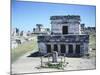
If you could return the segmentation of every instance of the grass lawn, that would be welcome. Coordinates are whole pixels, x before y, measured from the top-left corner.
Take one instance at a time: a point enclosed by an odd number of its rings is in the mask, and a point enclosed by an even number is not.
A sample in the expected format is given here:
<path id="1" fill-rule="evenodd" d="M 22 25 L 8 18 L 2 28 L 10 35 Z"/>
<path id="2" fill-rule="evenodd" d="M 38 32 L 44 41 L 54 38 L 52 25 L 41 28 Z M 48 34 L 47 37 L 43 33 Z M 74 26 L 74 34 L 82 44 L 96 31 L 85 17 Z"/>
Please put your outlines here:
<path id="1" fill-rule="evenodd" d="M 12 57 L 12 62 L 16 61 L 19 57 L 30 51 L 35 50 L 37 50 L 37 44 L 36 40 L 31 40 L 33 41 L 29 41 L 25 43 L 18 46 L 18 47 L 11 50 L 13 52 L 11 52 L 12 54 L 11 59 Z"/>
<path id="2" fill-rule="evenodd" d="M 96 34 L 95 33 L 91 33 L 89 39 L 89 44 L 90 48 L 96 49 Z"/>
<path id="3" fill-rule="evenodd" d="M 95 49 L 91 51 L 90 54 L 91 57 L 95 57 L 96 55 L 96 49 L 95 51 L 96 47 L 96 33 L 95 32 L 93 33 L 94 32 L 90 33 L 89 40 L 89 48 Z"/>

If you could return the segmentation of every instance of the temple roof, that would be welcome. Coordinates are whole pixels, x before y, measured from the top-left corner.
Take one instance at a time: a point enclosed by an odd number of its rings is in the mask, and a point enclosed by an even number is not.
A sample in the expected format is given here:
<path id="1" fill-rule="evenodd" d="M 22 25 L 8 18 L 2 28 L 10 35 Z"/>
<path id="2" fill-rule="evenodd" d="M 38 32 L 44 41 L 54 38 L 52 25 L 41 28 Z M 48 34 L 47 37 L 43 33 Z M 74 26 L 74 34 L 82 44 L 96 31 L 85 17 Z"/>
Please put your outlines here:
<path id="1" fill-rule="evenodd" d="M 61 15 L 59 16 L 51 16 L 50 19 L 51 20 L 64 19 L 76 19 L 80 20 L 80 16 L 78 15 Z"/>

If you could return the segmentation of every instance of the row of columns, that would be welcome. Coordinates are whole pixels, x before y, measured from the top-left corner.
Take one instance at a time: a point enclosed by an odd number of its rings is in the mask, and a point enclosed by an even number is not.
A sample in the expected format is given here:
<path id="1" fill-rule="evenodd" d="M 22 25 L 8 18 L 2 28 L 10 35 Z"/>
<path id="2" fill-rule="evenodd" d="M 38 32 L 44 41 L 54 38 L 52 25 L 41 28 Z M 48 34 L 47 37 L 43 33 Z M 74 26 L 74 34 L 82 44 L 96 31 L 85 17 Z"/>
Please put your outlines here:
<path id="1" fill-rule="evenodd" d="M 49 42 L 49 45 L 51 45 L 51 51 L 55 50 L 54 49 L 54 45 L 56 44 L 58 49 L 58 53 L 61 53 L 61 46 L 62 44 L 65 45 L 65 50 L 66 48 L 65 53 L 68 54 L 69 52 L 68 46 L 71 45 L 73 46 L 73 53 L 71 54 L 75 54 L 76 47 L 76 43 L 64 44 L 65 43 L 60 44 L 54 43 L 50 44 Z"/>

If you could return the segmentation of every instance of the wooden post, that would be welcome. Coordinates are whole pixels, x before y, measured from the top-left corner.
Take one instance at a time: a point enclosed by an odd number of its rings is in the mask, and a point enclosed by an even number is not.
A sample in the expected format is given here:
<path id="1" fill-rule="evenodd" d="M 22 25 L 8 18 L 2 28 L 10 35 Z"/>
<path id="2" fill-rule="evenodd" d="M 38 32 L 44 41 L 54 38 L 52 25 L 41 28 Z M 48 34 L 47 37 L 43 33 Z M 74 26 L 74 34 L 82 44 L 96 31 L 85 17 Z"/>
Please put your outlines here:
<path id="1" fill-rule="evenodd" d="M 62 55 L 61 57 L 61 63 L 62 61 Z"/>
<path id="2" fill-rule="evenodd" d="M 43 64 L 42 56 L 40 57 L 41 61 L 41 66 L 42 68 Z"/>
<path id="3" fill-rule="evenodd" d="M 66 62 L 65 55 L 64 53 L 64 64 Z"/>
<path id="4" fill-rule="evenodd" d="M 50 62 L 50 57 L 48 55 L 48 62 Z"/>

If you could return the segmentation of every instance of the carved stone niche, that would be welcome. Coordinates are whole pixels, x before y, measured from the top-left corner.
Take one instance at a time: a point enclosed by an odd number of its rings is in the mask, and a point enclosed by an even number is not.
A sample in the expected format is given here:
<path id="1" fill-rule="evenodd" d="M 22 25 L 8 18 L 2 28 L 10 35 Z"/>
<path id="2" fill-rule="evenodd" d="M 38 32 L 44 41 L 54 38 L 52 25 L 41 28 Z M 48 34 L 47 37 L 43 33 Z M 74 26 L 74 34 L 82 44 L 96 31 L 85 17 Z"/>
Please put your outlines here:
<path id="1" fill-rule="evenodd" d="M 52 54 L 52 61 L 53 63 L 57 63 L 58 55 L 59 54 L 55 51 L 53 51 Z"/>

